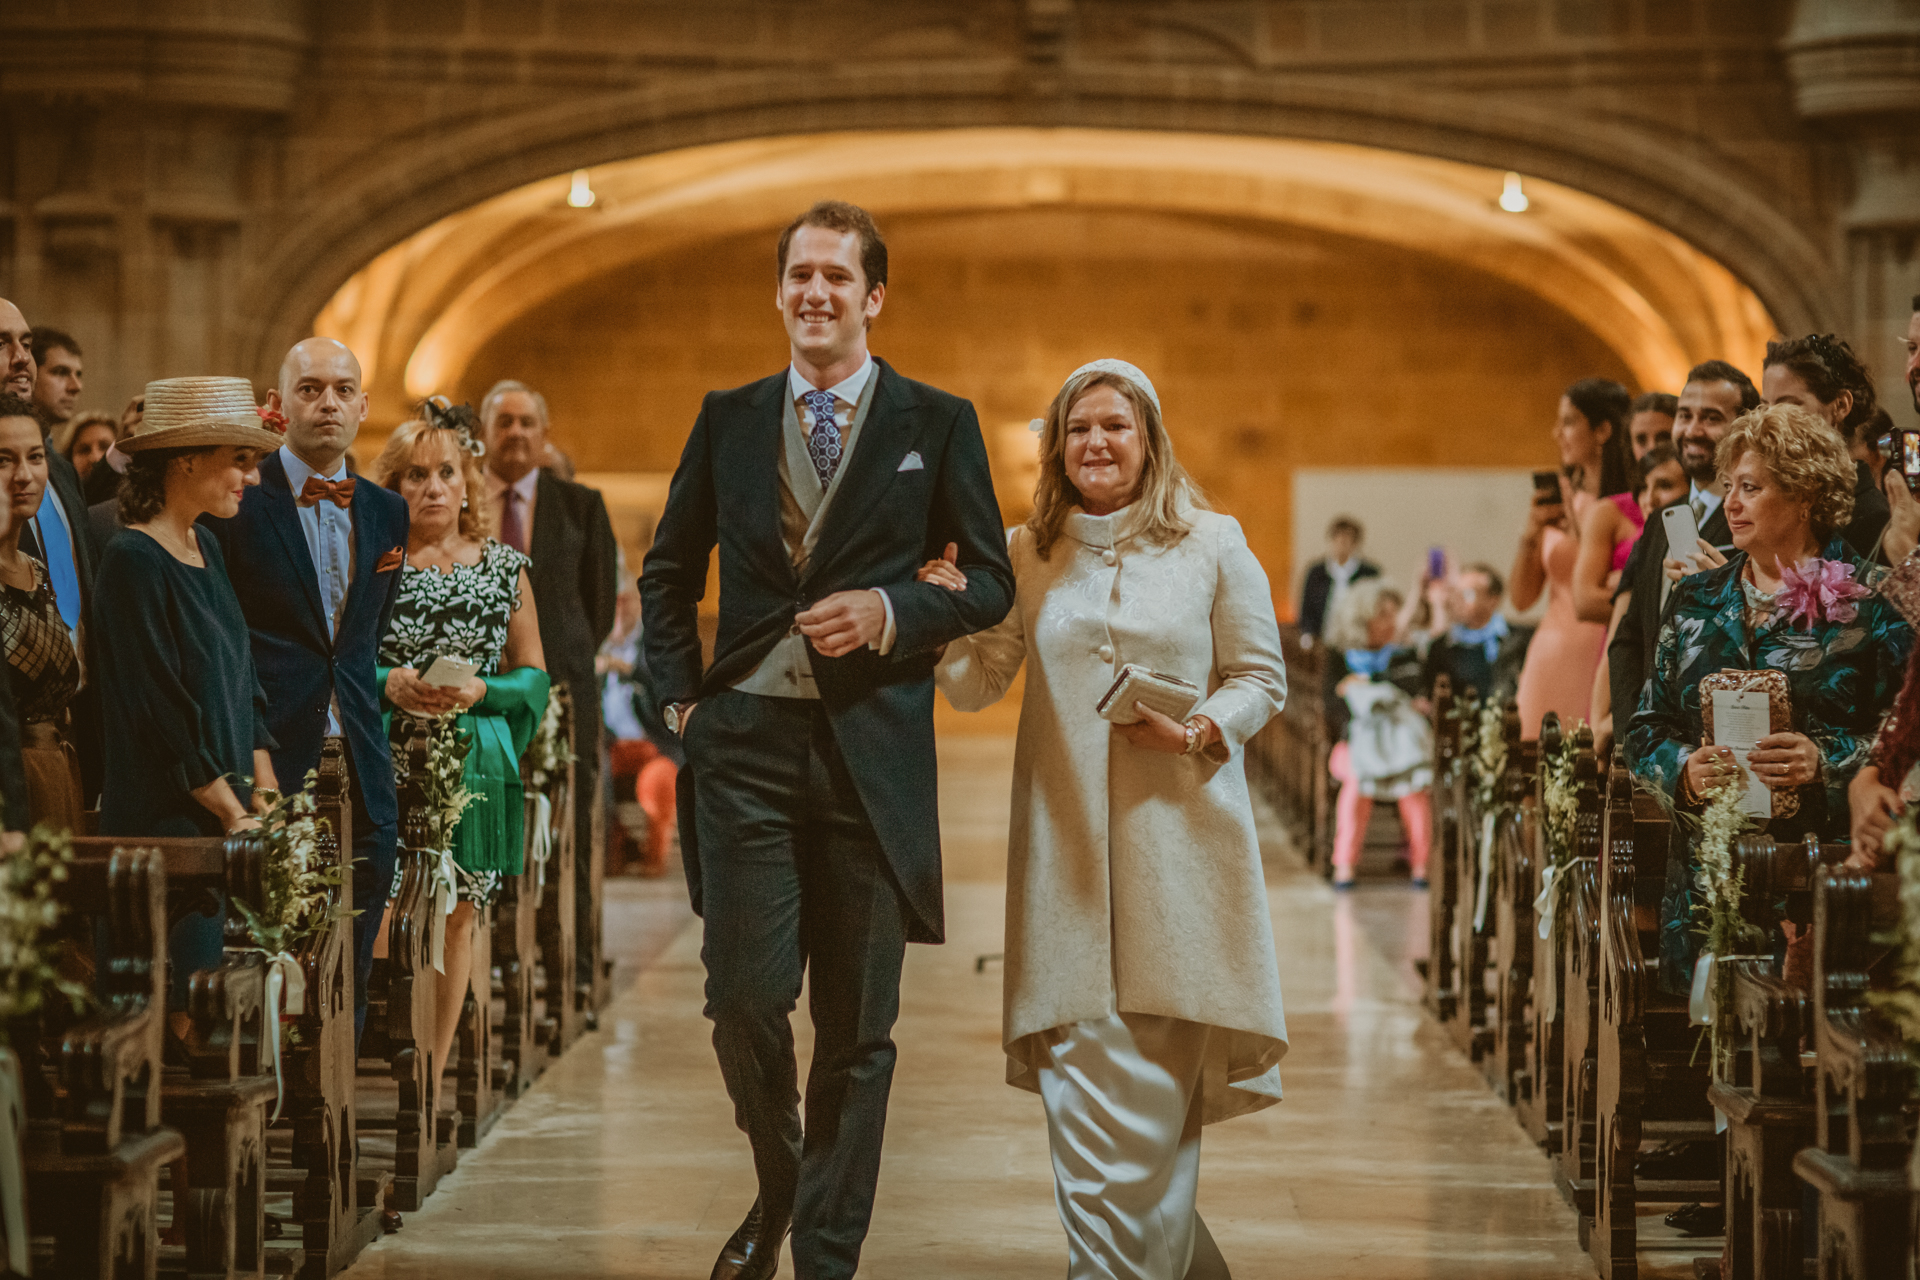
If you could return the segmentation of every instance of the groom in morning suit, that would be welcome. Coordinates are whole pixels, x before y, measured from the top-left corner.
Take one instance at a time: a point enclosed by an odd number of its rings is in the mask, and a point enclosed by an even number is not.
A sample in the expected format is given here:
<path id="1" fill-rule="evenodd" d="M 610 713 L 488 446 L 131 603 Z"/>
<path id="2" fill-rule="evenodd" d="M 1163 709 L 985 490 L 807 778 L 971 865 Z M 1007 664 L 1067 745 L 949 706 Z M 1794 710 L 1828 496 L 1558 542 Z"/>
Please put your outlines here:
<path id="1" fill-rule="evenodd" d="M 890 1038 L 906 941 L 941 942 L 943 923 L 932 706 L 934 653 L 948 641 L 997 624 L 1012 604 L 1012 577 L 980 427 L 969 402 L 903 377 L 867 352 L 867 328 L 881 310 L 887 278 L 886 248 L 865 210 L 826 201 L 797 218 L 779 239 L 776 301 L 790 339 L 791 365 L 770 378 L 707 396 L 673 480 L 642 578 L 644 650 L 669 727 L 681 735 L 688 762 L 678 788 L 683 852 L 694 907 L 705 919 L 706 1008 L 722 1073 L 754 1156 L 760 1196 L 715 1263 L 712 1280 L 769 1280 L 790 1225 L 797 1280 L 843 1280 L 854 1275 L 871 1216 L 896 1047 Z M 802 1128 L 790 1017 L 808 967 L 815 1041 Z M 713 663 L 703 672 L 697 613 L 715 544 L 720 554 L 719 624 Z M 945 551 L 957 558 L 969 585 L 959 594 L 914 580 L 917 567 Z"/>
<path id="2" fill-rule="evenodd" d="M 286 415 L 286 444 L 259 464 L 260 483 L 247 489 L 235 518 L 206 521 L 220 541 L 232 583 L 250 627 L 253 657 L 267 700 L 270 732 L 280 748 L 272 754 L 276 775 L 289 790 L 298 789 L 319 760 L 326 736 L 344 738 L 352 803 L 356 1042 L 364 1026 L 367 979 L 395 865 L 398 815 L 395 779 L 375 682 L 375 656 L 397 600 L 408 539 L 409 508 L 398 494 L 348 473 L 345 461 L 367 407 L 359 363 L 348 348 L 331 338 L 308 338 L 289 350 L 267 406 Z"/>

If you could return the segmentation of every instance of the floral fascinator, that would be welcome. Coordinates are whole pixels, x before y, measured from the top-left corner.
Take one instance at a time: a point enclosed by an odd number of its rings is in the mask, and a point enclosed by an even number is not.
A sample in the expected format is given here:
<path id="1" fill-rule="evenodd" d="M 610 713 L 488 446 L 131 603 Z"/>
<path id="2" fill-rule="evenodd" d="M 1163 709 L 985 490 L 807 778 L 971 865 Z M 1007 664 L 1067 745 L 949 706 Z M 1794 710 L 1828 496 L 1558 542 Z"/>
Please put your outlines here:
<path id="1" fill-rule="evenodd" d="M 423 410 L 431 426 L 437 429 L 448 430 L 455 433 L 463 450 L 475 458 L 485 457 L 486 446 L 476 437 L 480 426 L 477 414 L 469 402 L 454 406 L 444 395 L 435 395 L 423 402 Z"/>

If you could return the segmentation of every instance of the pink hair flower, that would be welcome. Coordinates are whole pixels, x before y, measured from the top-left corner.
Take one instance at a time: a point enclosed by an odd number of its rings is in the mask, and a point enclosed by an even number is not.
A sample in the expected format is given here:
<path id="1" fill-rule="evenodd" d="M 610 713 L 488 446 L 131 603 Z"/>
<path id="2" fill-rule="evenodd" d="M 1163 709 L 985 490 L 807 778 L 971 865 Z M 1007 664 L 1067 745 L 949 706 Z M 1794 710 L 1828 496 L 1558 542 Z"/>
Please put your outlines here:
<path id="1" fill-rule="evenodd" d="M 258 407 L 256 411 L 264 427 L 280 434 L 285 434 L 289 425 L 289 420 L 286 415 L 268 406 L 263 405 Z"/>
<path id="2" fill-rule="evenodd" d="M 1853 602 L 1871 595 L 1869 588 L 1853 580 L 1854 570 L 1852 564 L 1815 557 L 1799 567 L 1782 566 L 1780 587 L 1774 602 L 1785 618 L 1809 629 L 1819 622 L 1846 623 L 1857 618 L 1858 608 Z"/>

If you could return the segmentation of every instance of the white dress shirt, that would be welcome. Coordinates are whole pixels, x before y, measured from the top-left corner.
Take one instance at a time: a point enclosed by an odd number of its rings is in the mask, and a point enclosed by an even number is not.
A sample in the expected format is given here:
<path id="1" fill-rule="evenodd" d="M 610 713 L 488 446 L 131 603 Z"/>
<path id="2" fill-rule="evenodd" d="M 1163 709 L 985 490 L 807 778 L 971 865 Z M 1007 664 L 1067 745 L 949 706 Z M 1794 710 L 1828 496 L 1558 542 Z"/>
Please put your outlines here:
<path id="1" fill-rule="evenodd" d="M 317 584 L 330 638 L 334 636 L 352 578 L 354 538 L 350 512 L 327 499 L 296 510 L 315 569 Z M 318 474 L 286 446 L 278 450 L 292 491 L 297 500 L 308 479 Z M 336 705 L 329 704 L 328 734 L 337 735 L 341 732 Z M 337 483 L 348 478 L 343 459 L 330 474 L 319 478 Z"/>

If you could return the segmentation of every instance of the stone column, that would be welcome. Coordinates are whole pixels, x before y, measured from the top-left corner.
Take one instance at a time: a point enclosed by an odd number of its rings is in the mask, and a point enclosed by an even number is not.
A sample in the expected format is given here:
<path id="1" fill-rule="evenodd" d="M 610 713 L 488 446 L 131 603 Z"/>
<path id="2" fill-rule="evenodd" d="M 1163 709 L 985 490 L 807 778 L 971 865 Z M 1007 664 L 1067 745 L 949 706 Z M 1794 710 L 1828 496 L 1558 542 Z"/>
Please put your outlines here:
<path id="1" fill-rule="evenodd" d="M 1897 343 L 1907 332 L 1920 286 L 1920 22 L 1920 0 L 1802 0 L 1784 45 L 1800 114 L 1843 144 L 1851 182 L 1841 202 L 1838 231 L 1843 236 L 1850 339 L 1874 372 L 1882 401 L 1901 426 L 1912 424 L 1912 400 L 1904 381 L 1904 355 Z"/>
<path id="2" fill-rule="evenodd" d="M 0 170 L 0 290 L 19 304 L 30 322 L 70 330 L 84 348 L 88 380 L 81 407 L 115 412 L 153 376 L 255 373 L 239 367 L 236 295 L 252 231 L 277 201 L 285 123 L 309 40 L 305 6 L 296 0 L 264 0 L 229 11 L 194 0 L 80 0 L 8 17 L 0 49 L 0 154 L 13 162 Z"/>

